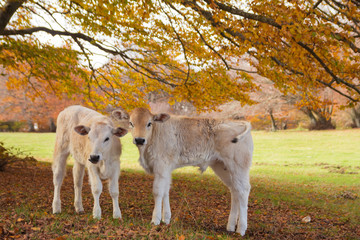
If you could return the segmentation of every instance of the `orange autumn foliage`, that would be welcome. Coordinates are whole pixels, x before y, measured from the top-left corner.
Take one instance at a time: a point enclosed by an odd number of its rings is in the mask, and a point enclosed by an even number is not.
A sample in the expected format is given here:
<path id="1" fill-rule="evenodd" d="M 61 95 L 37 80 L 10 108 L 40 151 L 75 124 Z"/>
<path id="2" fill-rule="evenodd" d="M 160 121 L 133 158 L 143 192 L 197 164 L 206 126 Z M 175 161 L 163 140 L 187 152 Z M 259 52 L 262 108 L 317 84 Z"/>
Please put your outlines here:
<path id="1" fill-rule="evenodd" d="M 360 58 L 359 35 L 360 4 L 356 1 L 304 1 L 285 1 L 269 0 L 241 1 L 209 0 L 189 1 L 185 0 L 169 1 L 134 0 L 122 1 L 57 0 L 51 3 L 33 1 L 3 1 L 4 6 L 12 5 L 14 10 L 5 7 L 0 12 L 0 16 L 10 16 L 9 20 L 0 30 L 0 64 L 7 68 L 16 68 L 26 63 L 31 66 L 33 77 L 45 82 L 44 88 L 50 88 L 61 93 L 77 94 L 81 90 L 89 104 L 101 110 L 109 104 L 127 109 L 148 104 L 148 96 L 153 92 L 170 95 L 170 102 L 189 101 L 200 111 L 215 109 L 222 104 L 234 100 L 244 104 L 256 103 L 248 96 L 260 89 L 249 73 L 254 72 L 271 80 L 282 93 L 299 96 L 298 107 L 309 106 L 315 110 L 325 103 L 320 94 L 326 87 L 348 99 L 344 105 L 351 106 L 359 101 Z M 62 36 L 63 42 L 59 48 L 50 41 L 41 41 L 38 32 L 44 32 L 50 36 Z M 27 88 L 31 83 L 10 79 L 11 84 Z M 109 58 L 99 66 L 94 59 L 99 53 Z M 46 22 L 31 21 L 40 17 L 54 20 Z M 246 59 L 248 67 L 240 68 L 240 59 Z M 73 79 L 82 79 L 78 85 Z"/>

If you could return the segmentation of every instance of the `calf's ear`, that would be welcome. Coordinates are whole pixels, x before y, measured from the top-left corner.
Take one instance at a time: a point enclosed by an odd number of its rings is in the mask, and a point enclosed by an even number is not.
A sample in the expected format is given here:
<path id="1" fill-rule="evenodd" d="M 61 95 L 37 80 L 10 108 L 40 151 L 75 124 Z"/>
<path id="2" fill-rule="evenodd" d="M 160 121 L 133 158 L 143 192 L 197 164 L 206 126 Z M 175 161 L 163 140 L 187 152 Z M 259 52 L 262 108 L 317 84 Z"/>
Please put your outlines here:
<path id="1" fill-rule="evenodd" d="M 77 126 L 73 129 L 79 134 L 82 135 L 87 135 L 89 133 L 90 129 L 91 128 L 81 125 Z"/>
<path id="2" fill-rule="evenodd" d="M 170 117 L 170 115 L 165 113 L 162 113 L 154 115 L 153 119 L 154 121 L 163 122 L 167 121 Z"/>
<path id="3" fill-rule="evenodd" d="M 129 118 L 129 114 L 127 112 L 123 110 L 117 109 L 118 110 L 114 110 L 112 113 L 112 115 L 115 119 L 120 120 L 128 120 Z"/>
<path id="4" fill-rule="evenodd" d="M 128 131 L 126 129 L 120 127 L 112 129 L 112 134 L 118 137 L 122 137 L 126 135 Z"/>

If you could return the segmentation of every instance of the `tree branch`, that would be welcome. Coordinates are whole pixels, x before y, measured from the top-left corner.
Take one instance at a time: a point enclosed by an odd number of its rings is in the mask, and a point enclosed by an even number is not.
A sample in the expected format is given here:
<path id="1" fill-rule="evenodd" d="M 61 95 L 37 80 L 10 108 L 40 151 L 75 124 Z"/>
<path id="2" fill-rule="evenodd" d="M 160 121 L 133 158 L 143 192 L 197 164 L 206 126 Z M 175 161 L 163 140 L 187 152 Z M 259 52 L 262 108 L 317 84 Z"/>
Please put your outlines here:
<path id="1" fill-rule="evenodd" d="M 187 65 L 187 72 L 185 82 L 184 84 L 186 84 L 188 81 L 190 77 L 191 67 L 190 68 L 190 63 L 188 59 L 186 50 L 185 45 L 182 40 L 178 33 L 173 25 L 172 19 L 171 18 L 161 6 L 161 8 L 163 12 L 167 17 L 170 23 L 172 29 L 176 36 L 176 38 L 180 43 L 182 47 L 183 54 Z"/>
<path id="2" fill-rule="evenodd" d="M 2 33 L 6 27 L 10 20 L 13 15 L 17 10 L 25 1 L 26 0 L 8 0 L 4 6 L 4 7 L 0 9 L 0 33 Z"/>
<path id="3" fill-rule="evenodd" d="M 33 34 L 33 33 L 42 31 L 50 34 L 53 36 L 57 35 L 64 36 L 68 36 L 74 39 L 81 39 L 88 42 L 99 49 L 107 53 L 109 53 L 115 56 L 118 55 L 124 60 L 129 67 L 138 72 L 152 79 L 158 80 L 158 81 L 176 88 L 177 84 L 170 83 L 163 79 L 158 76 L 155 72 L 144 66 L 136 62 L 126 54 L 125 55 L 125 51 L 118 51 L 103 47 L 101 44 L 97 43 L 95 39 L 86 35 L 82 33 L 74 33 L 66 31 L 62 31 L 54 30 L 44 27 L 33 27 L 33 28 L 14 30 L 4 30 L 2 34 L 0 34 L 4 36 L 19 35 Z M 135 67 L 139 67 L 149 73 L 149 74 L 144 73 Z M 151 74 L 152 76 L 148 75 Z"/>
<path id="4" fill-rule="evenodd" d="M 351 96 L 344 93 L 340 91 L 332 86 L 333 81 L 332 81 L 329 83 L 327 83 L 317 78 L 315 80 L 321 84 L 322 84 L 328 87 L 339 94 L 352 101 L 355 102 L 360 101 L 351 97 Z M 304 76 L 304 73 L 291 68 L 286 64 L 282 62 L 278 59 L 275 57 L 271 57 L 271 58 L 275 63 L 291 72 L 292 73 L 298 75 Z"/>
<path id="5" fill-rule="evenodd" d="M 276 23 L 276 21 L 270 18 L 260 15 L 258 15 L 246 12 L 240 9 L 217 1 L 209 0 L 205 0 L 210 6 L 213 1 L 221 10 L 222 10 L 230 13 L 236 15 L 249 19 L 264 23 L 275 27 L 279 29 L 283 28 L 282 27 L 280 24 Z"/>
<path id="6" fill-rule="evenodd" d="M 217 1 L 205 0 L 206 3 L 211 7 L 212 4 L 216 4 L 217 7 L 222 10 L 235 15 L 241 16 L 245 18 L 261 22 L 275 27 L 280 29 L 283 27 L 272 19 L 267 17 L 246 12 L 233 6 L 227 5 Z M 296 43 L 310 54 L 337 83 L 341 83 L 355 91 L 360 94 L 360 89 L 357 88 L 357 86 L 353 85 L 337 76 L 322 60 L 315 52 L 304 43 L 300 41 L 296 41 L 293 39 Z M 211 23 L 213 27 L 218 28 L 223 28 L 220 22 L 215 21 L 213 16 L 211 12 L 203 10 L 197 5 L 195 1 L 184 0 L 182 3 L 186 6 L 189 6 L 200 14 L 205 18 Z M 350 42 L 345 39 L 339 40 L 346 42 L 352 50 L 356 53 L 359 49 Z M 241 33 L 234 31 L 230 28 L 225 28 L 226 32 L 235 37 L 236 36 Z M 336 90 L 331 85 L 326 83 L 322 81 L 317 81 L 334 90 Z M 353 101 L 355 100 L 352 97 L 345 94 L 341 94 L 338 90 L 335 91 Z M 281 66 L 278 61 L 277 64 Z M 319 4 L 322 1 L 318 1 Z"/>
<path id="7" fill-rule="evenodd" d="M 320 64 L 329 75 L 338 83 L 342 83 L 346 86 L 354 90 L 359 94 L 360 94 L 360 89 L 359 89 L 354 85 L 349 83 L 335 75 L 331 70 L 322 60 L 314 51 L 305 44 L 301 42 L 297 42 L 297 43 L 311 54 Z"/>

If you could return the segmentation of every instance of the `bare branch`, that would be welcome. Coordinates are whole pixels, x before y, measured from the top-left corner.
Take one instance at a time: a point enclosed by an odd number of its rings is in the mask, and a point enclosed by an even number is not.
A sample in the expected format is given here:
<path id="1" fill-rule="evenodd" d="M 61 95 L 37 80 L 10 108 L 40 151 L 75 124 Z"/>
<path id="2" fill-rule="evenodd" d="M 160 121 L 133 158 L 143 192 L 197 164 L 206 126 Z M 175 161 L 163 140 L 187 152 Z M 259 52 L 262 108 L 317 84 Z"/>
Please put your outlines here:
<path id="1" fill-rule="evenodd" d="M 171 27 L 173 31 L 176 35 L 177 40 L 179 41 L 182 47 L 184 57 L 187 64 L 187 75 L 185 81 L 185 85 L 188 81 L 190 76 L 191 66 L 190 68 L 190 63 L 188 59 L 185 46 L 181 38 L 178 33 L 175 29 L 173 25 L 171 17 L 166 13 L 162 7 L 163 12 L 167 17 L 171 25 Z"/>
<path id="2" fill-rule="evenodd" d="M 301 42 L 297 42 L 297 43 L 311 54 L 320 64 L 324 69 L 337 83 L 341 83 L 350 88 L 354 90 L 358 93 L 360 94 L 360 89 L 359 89 L 354 85 L 349 83 L 335 75 L 330 69 L 315 52 L 305 44 Z"/>
<path id="3" fill-rule="evenodd" d="M 344 93 L 333 87 L 332 84 L 334 81 L 334 80 L 329 83 L 327 83 L 319 79 L 314 79 L 318 82 L 328 87 L 339 94 L 352 101 L 355 102 L 359 101 L 359 99 L 355 99 L 351 97 L 351 96 Z M 278 59 L 275 57 L 271 57 L 274 62 L 280 66 L 283 67 L 292 73 L 298 75 L 304 76 L 304 73 L 291 68 L 286 64 L 282 62 Z"/>
<path id="4" fill-rule="evenodd" d="M 168 1 L 169 6 L 184 18 L 193 28 L 198 34 L 203 43 L 212 51 L 219 57 L 224 64 L 228 70 L 233 70 L 240 71 L 248 73 L 258 73 L 255 71 L 250 71 L 243 69 L 233 67 L 227 63 L 227 62 L 224 57 L 209 44 L 199 30 L 192 22 L 193 21 L 188 20 L 186 16 L 179 11 L 169 2 Z M 235 44 L 237 47 L 241 47 L 236 43 L 234 42 L 225 35 L 225 33 L 221 32 L 221 35 L 231 42 Z M 207 16 L 211 19 L 213 19 L 212 16 L 213 15 L 209 12 L 206 12 Z M 239 37 L 243 36 L 240 34 L 238 34 Z M 200 9 L 198 6 L 197 9 Z"/>

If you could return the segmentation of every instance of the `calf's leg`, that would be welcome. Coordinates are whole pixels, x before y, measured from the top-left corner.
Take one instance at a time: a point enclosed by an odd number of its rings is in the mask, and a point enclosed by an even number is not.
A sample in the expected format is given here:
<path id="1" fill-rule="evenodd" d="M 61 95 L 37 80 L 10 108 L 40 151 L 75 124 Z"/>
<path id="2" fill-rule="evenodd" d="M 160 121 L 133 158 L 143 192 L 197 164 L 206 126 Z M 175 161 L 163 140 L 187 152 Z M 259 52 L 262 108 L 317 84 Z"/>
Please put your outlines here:
<path id="1" fill-rule="evenodd" d="M 101 217 L 101 210 L 99 202 L 99 199 L 102 192 L 102 188 L 103 188 L 101 180 L 99 176 L 96 172 L 97 171 L 90 168 L 89 169 L 89 178 L 91 186 L 91 188 L 94 200 L 93 213 L 93 218 L 98 219 L 102 218 Z"/>
<path id="2" fill-rule="evenodd" d="M 111 198 L 112 196 L 113 210 L 113 218 L 117 219 L 117 218 L 121 219 L 121 212 L 119 206 L 118 200 L 119 192 L 119 188 L 118 184 L 119 174 L 120 170 L 116 170 L 118 171 L 114 171 L 114 173 L 110 179 L 109 180 L 109 191 Z M 116 168 L 120 169 L 119 166 Z"/>
<path id="3" fill-rule="evenodd" d="M 230 173 L 225 166 L 224 163 L 219 161 L 214 164 L 210 166 L 216 174 L 230 190 L 231 194 L 231 206 L 227 227 L 227 231 L 234 232 L 236 227 L 238 217 L 239 213 L 239 208 L 238 195 L 234 194 L 233 187 L 233 182 Z"/>
<path id="4" fill-rule="evenodd" d="M 247 228 L 247 221 L 248 203 L 248 199 L 251 187 L 249 181 L 249 171 L 247 170 L 242 170 L 244 171 L 239 171 L 232 175 L 233 183 L 232 196 L 234 195 L 235 199 L 237 199 L 237 204 L 239 215 L 237 221 L 237 227 L 236 232 L 241 234 L 242 236 L 244 235 Z"/>
<path id="5" fill-rule="evenodd" d="M 66 171 L 66 161 L 69 155 L 69 152 L 62 151 L 62 150 L 57 147 L 55 147 L 53 163 L 52 167 L 53 173 L 54 194 L 54 196 L 52 204 L 52 209 L 54 214 L 56 213 L 60 213 L 61 211 L 61 206 L 60 191 L 61 187 Z"/>
<path id="6" fill-rule="evenodd" d="M 171 211 L 169 198 L 169 194 L 171 182 L 171 174 L 170 176 L 166 176 L 167 179 L 164 187 L 165 188 L 164 191 L 163 201 L 162 212 L 162 221 L 167 224 L 169 224 L 171 219 Z"/>
<path id="7" fill-rule="evenodd" d="M 159 225 L 162 218 L 163 217 L 164 222 L 168 224 L 170 222 L 171 214 L 169 199 L 169 192 L 171 180 L 171 172 L 162 172 L 161 174 L 157 173 L 154 174 L 153 191 L 154 200 L 155 204 L 153 212 L 151 224 L 152 223 L 155 225 Z M 162 205 L 164 199 L 164 208 Z"/>
<path id="8" fill-rule="evenodd" d="M 76 161 L 75 160 L 73 169 L 74 189 L 75 196 L 74 200 L 74 204 L 76 212 L 79 213 L 84 212 L 84 210 L 82 202 L 82 191 L 83 181 L 85 170 L 85 166 Z"/>

